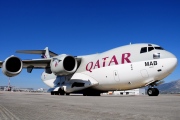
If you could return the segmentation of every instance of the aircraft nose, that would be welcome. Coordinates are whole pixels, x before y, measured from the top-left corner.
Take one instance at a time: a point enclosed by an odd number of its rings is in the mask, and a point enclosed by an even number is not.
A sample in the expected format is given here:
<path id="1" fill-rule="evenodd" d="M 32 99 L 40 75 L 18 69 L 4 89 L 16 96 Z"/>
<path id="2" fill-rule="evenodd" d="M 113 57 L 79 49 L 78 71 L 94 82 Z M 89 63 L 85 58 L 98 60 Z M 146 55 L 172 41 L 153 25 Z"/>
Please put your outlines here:
<path id="1" fill-rule="evenodd" d="M 169 55 L 169 72 L 171 73 L 176 67 L 178 63 L 177 57 L 173 54 L 171 52 Z"/>
<path id="2" fill-rule="evenodd" d="M 166 52 L 163 53 L 165 54 L 160 54 L 160 56 L 162 59 L 162 61 L 160 62 L 162 66 L 162 69 L 159 69 L 163 71 L 161 73 L 160 71 L 160 76 L 159 74 L 157 79 L 161 80 L 162 79 L 166 77 L 173 72 L 176 67 L 178 63 L 178 61 L 175 55 L 171 53 L 166 51 Z"/>
<path id="3" fill-rule="evenodd" d="M 173 69 L 177 66 L 178 62 L 177 58 L 175 57 L 176 58 L 172 58 L 171 62 L 172 60 L 171 65 Z"/>

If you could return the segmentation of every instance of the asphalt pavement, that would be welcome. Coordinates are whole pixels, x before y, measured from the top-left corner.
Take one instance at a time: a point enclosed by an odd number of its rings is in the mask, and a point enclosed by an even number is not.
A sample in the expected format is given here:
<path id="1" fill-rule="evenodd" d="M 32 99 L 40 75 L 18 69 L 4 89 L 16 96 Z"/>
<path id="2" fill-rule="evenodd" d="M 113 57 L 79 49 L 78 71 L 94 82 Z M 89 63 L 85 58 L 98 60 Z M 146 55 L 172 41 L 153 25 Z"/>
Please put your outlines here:
<path id="1" fill-rule="evenodd" d="M 146 95 L 140 96 L 118 96 L 113 95 L 109 96 L 105 95 L 101 96 L 83 96 L 79 95 L 61 96 L 53 96 L 47 93 L 37 93 L 15 92 L 4 92 L 0 91 L 0 120 L 180 120 L 180 95 L 160 95 L 157 97 L 152 96 L 150 97 Z"/>

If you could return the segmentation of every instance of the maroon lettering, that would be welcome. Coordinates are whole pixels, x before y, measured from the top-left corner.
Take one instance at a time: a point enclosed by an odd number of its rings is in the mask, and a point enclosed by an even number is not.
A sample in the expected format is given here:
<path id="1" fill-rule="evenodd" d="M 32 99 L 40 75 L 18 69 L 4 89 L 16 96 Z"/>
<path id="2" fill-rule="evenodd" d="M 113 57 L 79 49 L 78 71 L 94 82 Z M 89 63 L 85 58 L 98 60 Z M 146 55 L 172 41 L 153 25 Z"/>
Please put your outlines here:
<path id="1" fill-rule="evenodd" d="M 126 53 L 122 54 L 122 59 L 121 64 L 124 64 L 126 60 L 127 63 L 131 63 L 131 60 L 130 62 L 129 57 L 132 55 L 129 53 Z"/>
<path id="2" fill-rule="evenodd" d="M 92 72 L 93 62 L 89 62 L 86 66 L 86 70 Z M 90 66 L 89 67 L 89 65 L 90 65 Z"/>
<path id="3" fill-rule="evenodd" d="M 106 65 L 106 60 L 110 57 L 105 57 L 101 59 L 98 59 L 95 64 L 93 63 L 95 62 L 89 62 L 86 66 L 86 70 L 90 72 L 92 72 L 93 69 L 102 68 L 100 67 L 105 67 Z M 131 55 L 131 53 L 123 53 L 122 56 L 121 60 L 121 64 L 127 63 L 131 63 L 130 59 L 129 59 Z M 109 66 L 114 65 L 118 65 L 120 61 L 117 61 L 116 55 L 113 55 L 113 56 L 110 61 L 108 65 Z M 101 61 L 102 60 L 104 61 Z"/>
<path id="4" fill-rule="evenodd" d="M 109 63 L 108 67 L 109 65 L 110 67 L 111 63 L 115 63 L 115 65 L 118 65 L 118 63 L 115 55 L 114 55 Z"/>
<path id="5" fill-rule="evenodd" d="M 108 58 L 110 57 L 101 58 L 105 61 L 103 61 L 103 67 L 105 67 L 105 63 L 107 58 Z"/>
<path id="6" fill-rule="evenodd" d="M 96 66 L 99 68 L 100 68 L 99 60 L 98 59 L 95 65 L 94 68 L 95 70 Z"/>

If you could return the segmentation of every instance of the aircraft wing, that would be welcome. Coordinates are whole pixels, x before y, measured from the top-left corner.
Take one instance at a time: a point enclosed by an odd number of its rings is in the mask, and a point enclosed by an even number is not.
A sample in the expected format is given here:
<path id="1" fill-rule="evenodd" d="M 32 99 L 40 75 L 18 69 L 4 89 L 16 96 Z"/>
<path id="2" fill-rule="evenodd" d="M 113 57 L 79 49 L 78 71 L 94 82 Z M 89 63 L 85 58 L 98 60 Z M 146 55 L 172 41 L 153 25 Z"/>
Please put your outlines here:
<path id="1" fill-rule="evenodd" d="M 23 68 L 33 67 L 34 68 L 45 68 L 49 67 L 51 59 L 33 59 L 31 60 L 22 60 L 23 66 Z M 2 67 L 3 61 L 0 61 L 0 69 Z"/>
<path id="2" fill-rule="evenodd" d="M 43 69 L 50 68 L 50 65 L 51 59 L 33 59 L 31 60 L 22 60 L 22 68 L 27 68 L 27 72 L 30 73 L 31 73 L 34 68 L 37 69 Z M 0 61 L 0 69 L 2 67 L 3 61 Z M 5 60 L 4 62 L 6 62 Z M 4 69 L 3 67 L 2 69 Z"/>
<path id="3" fill-rule="evenodd" d="M 55 69 L 57 68 L 60 72 L 61 68 L 58 68 L 57 65 L 61 67 L 62 67 L 62 63 L 63 64 L 65 59 L 68 62 L 65 62 L 67 67 L 71 61 L 74 62 L 75 60 L 73 59 L 77 59 L 76 60 L 75 65 L 70 67 L 74 68 L 72 67 L 77 68 L 77 67 L 80 63 L 81 62 L 81 58 L 79 58 L 76 56 L 72 56 L 64 54 L 59 55 L 51 51 L 50 52 L 47 46 L 44 50 L 19 50 L 15 52 L 17 53 L 34 54 L 40 54 L 42 58 L 38 59 L 22 60 L 19 58 L 15 56 L 11 56 L 7 58 L 3 61 L 0 61 L 0 66 L 1 68 L 4 63 L 4 65 L 2 69 L 6 75 L 11 77 L 20 73 L 18 72 L 21 72 L 22 68 L 27 68 L 27 72 L 32 73 L 30 72 L 34 69 L 44 69 L 48 72 L 52 72 L 50 71 L 54 68 Z M 69 73 L 65 73 L 67 74 L 75 72 L 76 69 L 72 69 Z M 51 66 L 50 65 L 52 60 L 55 61 L 53 67 Z M 60 62 L 60 61 L 64 61 L 63 62 Z M 63 67 L 62 69 L 64 69 Z M 64 72 L 63 74 L 65 74 Z"/>
<path id="4" fill-rule="evenodd" d="M 34 68 L 45 68 L 49 67 L 51 59 L 33 59 L 31 60 L 22 60 L 23 64 L 23 68 L 33 67 Z"/>
<path id="5" fill-rule="evenodd" d="M 26 60 L 22 60 L 23 64 L 23 68 L 27 68 L 33 66 L 33 68 L 45 68 L 50 67 L 51 58 L 47 58 L 49 59 L 38 59 Z M 75 58 L 79 63 L 81 59 L 82 58 L 79 58 L 75 57 Z"/>

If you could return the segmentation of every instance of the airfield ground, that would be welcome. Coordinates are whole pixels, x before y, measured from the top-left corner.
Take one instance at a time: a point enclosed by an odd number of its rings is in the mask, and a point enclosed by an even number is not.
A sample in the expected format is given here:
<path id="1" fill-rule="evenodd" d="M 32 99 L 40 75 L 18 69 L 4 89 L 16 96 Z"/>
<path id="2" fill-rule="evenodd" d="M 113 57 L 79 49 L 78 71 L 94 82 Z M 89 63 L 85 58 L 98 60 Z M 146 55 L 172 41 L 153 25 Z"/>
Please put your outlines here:
<path id="1" fill-rule="evenodd" d="M 180 95 L 160 95 L 157 97 L 150 97 L 146 95 L 142 96 L 108 96 L 104 95 L 99 97 L 95 96 L 83 96 L 79 95 L 61 96 L 51 96 L 50 94 L 44 93 L 7 92 L 0 91 L 0 120 L 180 120 Z"/>

